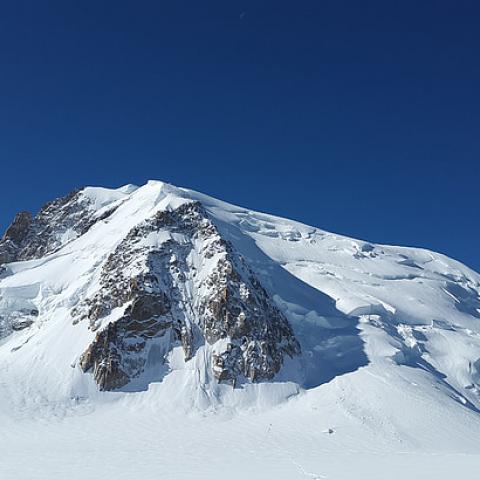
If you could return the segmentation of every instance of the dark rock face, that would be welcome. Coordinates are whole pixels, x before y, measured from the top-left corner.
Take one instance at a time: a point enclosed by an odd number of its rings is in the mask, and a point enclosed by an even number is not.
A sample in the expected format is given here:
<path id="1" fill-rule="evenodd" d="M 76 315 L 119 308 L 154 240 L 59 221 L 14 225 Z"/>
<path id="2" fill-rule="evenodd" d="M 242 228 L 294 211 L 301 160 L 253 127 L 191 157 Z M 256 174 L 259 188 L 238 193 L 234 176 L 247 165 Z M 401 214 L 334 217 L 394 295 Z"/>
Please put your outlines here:
<path id="1" fill-rule="evenodd" d="M 14 220 L 5 233 L 0 243 L 0 264 L 15 261 L 17 250 L 17 245 L 21 245 L 27 237 L 32 221 L 32 215 L 28 212 L 21 212 L 16 215 Z"/>
<path id="2" fill-rule="evenodd" d="M 36 318 L 39 314 L 38 310 L 29 308 L 19 308 L 21 309 L 16 309 L 4 314 L 0 315 L 0 338 L 7 336 L 13 332 L 20 331 L 28 328 L 34 324 Z"/>
<path id="3" fill-rule="evenodd" d="M 95 380 L 101 390 L 114 390 L 127 384 L 132 378 L 141 374 L 145 365 L 145 358 L 138 354 L 145 349 L 146 343 L 149 339 L 163 337 L 169 330 L 171 323 L 167 320 L 156 320 L 152 318 L 141 320 L 133 319 L 131 315 L 127 314 L 116 322 L 109 323 L 105 329 L 97 333 L 96 338 L 81 358 L 80 365 L 83 371 L 92 370 Z"/>
<path id="4" fill-rule="evenodd" d="M 118 335 L 117 331 L 119 326 L 117 323 L 110 323 L 103 332 L 98 333 L 94 341 L 83 355 L 80 361 L 80 365 L 83 370 L 87 371 L 93 368 L 94 377 L 98 385 L 101 390 L 112 390 L 126 384 L 129 380 L 127 375 L 121 370 L 120 363 L 121 358 L 119 354 Z M 102 361 L 98 363 L 97 359 L 102 355 Z"/>
<path id="5" fill-rule="evenodd" d="M 17 244 L 22 242 L 26 237 L 32 221 L 32 214 L 29 212 L 19 212 L 16 216 L 13 222 L 7 230 L 4 238 L 9 239 Z"/>
<path id="6" fill-rule="evenodd" d="M 18 213 L 0 241 L 0 264 L 16 261 L 36 259 L 53 252 L 62 245 L 62 235 L 71 230 L 75 236 L 82 235 L 96 222 L 105 218 L 113 213 L 113 209 L 98 217 L 94 217 L 94 211 L 89 209 L 90 203 L 89 199 L 81 194 L 81 190 L 77 190 L 64 197 L 55 200 L 44 205 L 38 214 L 34 216 L 28 212 Z"/>
<path id="7" fill-rule="evenodd" d="M 212 345 L 210 361 L 212 375 L 219 381 L 235 382 L 243 378 L 255 381 L 270 379 L 279 371 L 286 356 L 292 357 L 300 353 L 300 347 L 284 315 L 280 312 L 243 258 L 224 240 L 199 202 L 189 202 L 172 211 L 158 212 L 155 216 L 132 229 L 103 266 L 100 290 L 72 311 L 74 321 L 88 320 L 93 331 L 101 326 L 102 320 L 119 307 L 122 313 L 112 316 L 112 321 L 98 331 L 95 339 L 82 357 L 80 364 L 83 371 L 92 371 L 101 390 L 112 390 L 125 385 L 144 371 L 153 352 L 163 359 L 176 344 L 183 348 L 185 359 L 189 360 L 201 345 Z"/>
<path id="8" fill-rule="evenodd" d="M 15 331 L 17 331 L 25 329 L 29 327 L 33 324 L 33 320 L 25 319 L 24 320 L 20 320 L 12 324 L 12 329 Z"/>
<path id="9" fill-rule="evenodd" d="M 170 310 L 170 303 L 168 297 L 164 294 L 144 294 L 144 295 L 136 297 L 132 304 L 130 312 L 131 318 L 136 321 L 140 322 L 167 314 Z"/>

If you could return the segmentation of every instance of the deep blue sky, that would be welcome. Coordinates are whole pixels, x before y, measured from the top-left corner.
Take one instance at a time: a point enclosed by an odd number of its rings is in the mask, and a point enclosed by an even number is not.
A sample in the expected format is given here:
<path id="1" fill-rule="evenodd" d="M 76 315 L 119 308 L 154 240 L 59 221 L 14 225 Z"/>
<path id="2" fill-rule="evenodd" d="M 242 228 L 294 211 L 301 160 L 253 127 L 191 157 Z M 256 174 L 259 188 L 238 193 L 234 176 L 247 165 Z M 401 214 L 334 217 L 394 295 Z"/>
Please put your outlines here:
<path id="1" fill-rule="evenodd" d="M 421 246 L 446 253 L 480 270 L 479 240 L 480 234 L 480 3 L 475 1 L 255 1 L 36 1 L 14 0 L 0 5 L 0 229 L 4 229 L 18 210 L 37 210 L 43 202 L 85 184 L 116 186 L 154 178 L 193 188 L 236 204 L 293 218 L 328 230 L 377 242 Z"/>

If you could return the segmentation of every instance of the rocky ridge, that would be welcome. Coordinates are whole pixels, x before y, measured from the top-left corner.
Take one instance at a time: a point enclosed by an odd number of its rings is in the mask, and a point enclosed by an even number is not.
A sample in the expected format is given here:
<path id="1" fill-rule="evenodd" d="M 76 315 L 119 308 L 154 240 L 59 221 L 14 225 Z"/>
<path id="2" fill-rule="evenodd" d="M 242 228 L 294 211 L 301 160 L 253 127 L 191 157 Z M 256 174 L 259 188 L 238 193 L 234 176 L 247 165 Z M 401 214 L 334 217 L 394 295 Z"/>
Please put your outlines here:
<path id="1" fill-rule="evenodd" d="M 97 217 L 90 198 L 82 194 L 82 190 L 76 190 L 67 195 L 49 202 L 42 207 L 36 216 L 25 210 L 17 214 L 0 241 L 0 264 L 40 258 L 55 251 L 68 241 L 82 235 L 95 223 L 108 217 L 116 208 L 109 209 Z"/>

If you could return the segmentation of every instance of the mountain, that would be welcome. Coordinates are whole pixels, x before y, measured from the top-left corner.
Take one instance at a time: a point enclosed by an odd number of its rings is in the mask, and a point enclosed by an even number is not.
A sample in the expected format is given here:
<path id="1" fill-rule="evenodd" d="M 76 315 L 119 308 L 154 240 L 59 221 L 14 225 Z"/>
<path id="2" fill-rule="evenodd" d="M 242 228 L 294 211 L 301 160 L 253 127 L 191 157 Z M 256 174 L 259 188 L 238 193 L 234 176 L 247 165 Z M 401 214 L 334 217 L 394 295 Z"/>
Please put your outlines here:
<path id="1" fill-rule="evenodd" d="M 37 214 L 19 212 L 0 242 L 0 422 L 7 434 L 0 437 L 0 470 L 9 478 L 81 478 L 101 472 L 104 478 L 210 478 L 221 471 L 229 478 L 403 478 L 408 475 L 439 479 L 477 471 L 480 464 L 480 274 L 443 255 L 423 249 L 378 245 L 333 234 L 295 222 L 237 207 L 196 192 L 152 180 L 142 187 L 129 185 L 116 189 L 86 187 L 45 205 Z"/>

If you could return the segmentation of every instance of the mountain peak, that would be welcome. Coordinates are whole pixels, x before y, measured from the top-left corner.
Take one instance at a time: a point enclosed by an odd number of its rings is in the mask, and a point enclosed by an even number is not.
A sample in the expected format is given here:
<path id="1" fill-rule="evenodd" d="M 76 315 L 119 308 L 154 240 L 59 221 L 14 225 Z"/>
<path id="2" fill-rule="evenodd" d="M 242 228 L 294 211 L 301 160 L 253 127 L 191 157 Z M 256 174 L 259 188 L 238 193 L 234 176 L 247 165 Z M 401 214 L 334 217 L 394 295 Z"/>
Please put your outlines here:
<path id="1" fill-rule="evenodd" d="M 378 245 L 333 234 L 289 220 L 237 207 L 196 192 L 156 180 L 139 187 L 128 185 L 115 189 L 89 186 L 46 204 L 36 216 L 20 212 L 0 242 L 0 365 L 20 379 L 25 371 L 35 371 L 27 387 L 56 399 L 96 397 L 99 391 L 111 390 L 118 394 L 156 392 L 156 400 L 168 403 L 174 396 L 179 403 L 203 408 L 226 404 L 245 405 L 278 403 L 300 392 L 309 392 L 340 379 L 350 378 L 354 385 L 364 369 L 395 383 L 406 376 L 428 393 L 433 382 L 438 386 L 438 402 L 454 402 L 458 408 L 474 411 L 479 408 L 480 350 L 480 275 L 443 255 L 420 249 Z"/>

